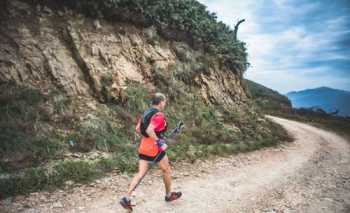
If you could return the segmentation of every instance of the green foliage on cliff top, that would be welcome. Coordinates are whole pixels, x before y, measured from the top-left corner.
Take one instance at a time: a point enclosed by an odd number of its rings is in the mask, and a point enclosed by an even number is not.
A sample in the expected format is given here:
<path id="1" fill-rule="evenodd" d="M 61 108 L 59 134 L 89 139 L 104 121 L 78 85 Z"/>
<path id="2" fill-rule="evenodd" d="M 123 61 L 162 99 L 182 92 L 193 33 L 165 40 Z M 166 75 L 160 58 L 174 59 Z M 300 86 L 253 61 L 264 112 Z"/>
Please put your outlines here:
<path id="1" fill-rule="evenodd" d="M 248 64 L 245 43 L 235 39 L 234 32 L 230 27 L 218 20 L 216 14 L 208 11 L 204 5 L 195 0 L 101 0 L 97 1 L 93 0 L 79 0 L 75 1 L 67 0 L 36 0 L 42 4 L 48 4 L 50 3 L 59 7 L 65 6 L 79 11 L 90 17 L 102 17 L 111 21 L 120 21 L 129 22 L 146 27 L 155 26 L 160 34 L 169 39 L 186 42 L 196 49 L 203 49 L 208 52 L 218 55 L 220 59 L 230 70 L 236 73 L 243 73 L 247 68 Z"/>

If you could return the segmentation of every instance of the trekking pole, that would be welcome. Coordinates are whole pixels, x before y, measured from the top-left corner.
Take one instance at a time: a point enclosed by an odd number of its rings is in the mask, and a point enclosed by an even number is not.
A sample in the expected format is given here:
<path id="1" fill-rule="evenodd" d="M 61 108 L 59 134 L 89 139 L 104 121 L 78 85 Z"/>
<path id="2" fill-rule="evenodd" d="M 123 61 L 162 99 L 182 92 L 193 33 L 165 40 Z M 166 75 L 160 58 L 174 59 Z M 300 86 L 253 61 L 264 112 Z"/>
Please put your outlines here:
<path id="1" fill-rule="evenodd" d="M 176 126 L 176 127 L 171 130 L 170 134 L 168 134 L 167 138 L 170 138 L 180 133 L 181 131 L 184 127 L 184 123 L 181 121 L 179 121 Z M 153 165 L 155 164 L 157 159 L 160 155 L 163 152 L 159 152 L 154 159 L 150 164 L 148 168 L 144 174 L 140 179 L 137 184 L 136 184 L 132 190 L 132 192 L 137 188 L 144 178 Z"/>

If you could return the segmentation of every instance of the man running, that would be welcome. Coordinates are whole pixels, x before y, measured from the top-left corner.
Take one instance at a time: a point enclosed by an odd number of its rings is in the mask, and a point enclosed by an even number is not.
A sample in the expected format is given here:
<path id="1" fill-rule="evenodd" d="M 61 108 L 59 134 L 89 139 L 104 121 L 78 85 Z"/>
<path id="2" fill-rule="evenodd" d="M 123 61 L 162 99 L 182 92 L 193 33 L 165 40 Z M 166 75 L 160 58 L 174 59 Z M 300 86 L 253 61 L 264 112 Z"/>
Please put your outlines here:
<path id="1" fill-rule="evenodd" d="M 129 186 L 127 194 L 120 200 L 120 204 L 125 208 L 132 211 L 131 198 L 132 192 L 139 183 L 147 171 L 150 163 L 156 162 L 163 173 L 163 179 L 165 187 L 165 201 L 168 202 L 175 200 L 181 197 L 182 193 L 180 192 L 171 192 L 171 170 L 168 158 L 166 154 L 167 145 L 165 139 L 163 135 L 167 128 L 166 120 L 163 111 L 166 105 L 166 98 L 164 94 L 160 93 L 156 93 L 152 99 L 152 107 L 144 112 L 143 117 L 139 121 L 136 127 L 136 131 L 143 136 L 140 144 L 138 149 L 139 159 L 138 173 L 134 177 L 131 182 Z"/>

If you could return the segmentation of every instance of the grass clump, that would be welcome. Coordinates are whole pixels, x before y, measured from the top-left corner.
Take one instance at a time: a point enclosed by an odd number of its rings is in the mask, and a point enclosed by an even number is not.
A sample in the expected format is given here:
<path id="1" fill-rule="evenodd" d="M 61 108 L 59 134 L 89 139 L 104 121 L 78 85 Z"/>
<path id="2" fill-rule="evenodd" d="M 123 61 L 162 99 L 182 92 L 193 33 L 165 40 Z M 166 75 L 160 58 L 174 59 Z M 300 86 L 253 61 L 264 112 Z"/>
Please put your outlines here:
<path id="1" fill-rule="evenodd" d="M 91 181 L 102 176 L 106 173 L 116 169 L 122 173 L 127 172 L 125 173 L 135 172 L 137 168 L 137 159 L 130 149 L 129 151 L 124 150 L 124 152 L 114 154 L 112 157 L 102 158 L 95 161 L 75 160 L 76 161 L 68 160 L 58 161 L 52 166 L 48 168 L 39 167 L 26 169 L 19 173 L 0 177 L 0 198 L 4 198 L 8 196 L 19 194 L 26 194 L 31 192 L 64 186 L 67 181 L 73 181 L 76 183 L 83 183 Z"/>
<path id="2" fill-rule="evenodd" d="M 60 142 L 60 137 L 56 135 L 49 124 L 51 117 L 51 115 L 45 107 L 48 97 L 44 95 L 37 89 L 29 87 L 19 86 L 11 82 L 0 84 L 0 142 L 0 164 L 3 170 L 8 171 L 19 169 L 33 165 L 37 165 L 41 162 L 53 158 L 58 155 L 65 145 Z"/>

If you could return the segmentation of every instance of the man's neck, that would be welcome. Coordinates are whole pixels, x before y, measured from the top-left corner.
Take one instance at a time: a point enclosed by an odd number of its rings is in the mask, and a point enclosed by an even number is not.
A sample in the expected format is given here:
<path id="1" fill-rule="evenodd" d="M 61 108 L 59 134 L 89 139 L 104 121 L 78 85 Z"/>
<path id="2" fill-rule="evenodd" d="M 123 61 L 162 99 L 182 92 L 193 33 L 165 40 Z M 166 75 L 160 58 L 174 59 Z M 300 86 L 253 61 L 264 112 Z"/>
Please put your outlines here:
<path id="1" fill-rule="evenodd" d="M 160 107 L 156 105 L 152 105 L 152 108 L 154 108 L 160 111 L 162 111 Z"/>

